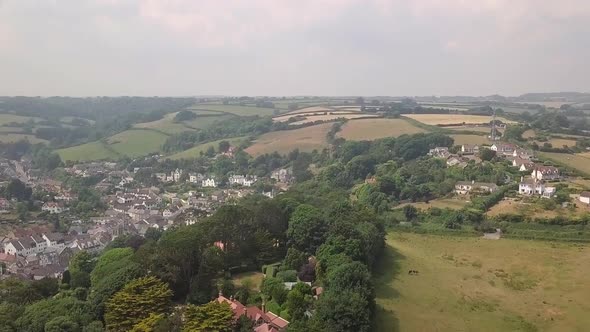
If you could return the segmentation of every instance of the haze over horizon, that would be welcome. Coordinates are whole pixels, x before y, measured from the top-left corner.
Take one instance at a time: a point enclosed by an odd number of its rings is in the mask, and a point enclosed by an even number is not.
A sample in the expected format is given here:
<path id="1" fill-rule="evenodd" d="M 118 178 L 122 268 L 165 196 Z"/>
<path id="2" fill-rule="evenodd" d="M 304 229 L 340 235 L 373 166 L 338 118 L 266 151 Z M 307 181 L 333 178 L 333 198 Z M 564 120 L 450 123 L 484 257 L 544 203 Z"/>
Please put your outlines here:
<path id="1" fill-rule="evenodd" d="M 587 91 L 590 84 L 590 24 L 590 2 L 582 0 L 523 0 L 518 2 L 505 0 L 431 0 L 415 1 L 393 0 L 305 0 L 293 1 L 259 0 L 242 1 L 138 0 L 39 1 L 27 0 L 0 0 L 0 95 L 63 96 L 130 95 L 144 96 L 241 95 L 332 95 L 398 96 L 457 95 L 485 96 L 495 94 L 514 96 L 529 92 Z"/>

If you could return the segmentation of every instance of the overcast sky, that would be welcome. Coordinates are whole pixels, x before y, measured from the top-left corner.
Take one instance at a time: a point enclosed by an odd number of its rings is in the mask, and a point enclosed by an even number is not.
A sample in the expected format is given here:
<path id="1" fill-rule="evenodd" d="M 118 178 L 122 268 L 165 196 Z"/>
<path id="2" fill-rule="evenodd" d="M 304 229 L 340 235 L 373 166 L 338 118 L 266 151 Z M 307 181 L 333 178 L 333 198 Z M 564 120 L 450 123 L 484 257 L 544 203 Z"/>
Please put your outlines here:
<path id="1" fill-rule="evenodd" d="M 484 95 L 494 94 L 515 95 L 528 92 L 571 91 L 590 92 L 590 0 L 582 0 L 232 0 L 0 0 L 0 95 L 59 95 L 82 96 L 107 95 L 154 95 L 165 96 L 221 94 L 230 95 Z"/>

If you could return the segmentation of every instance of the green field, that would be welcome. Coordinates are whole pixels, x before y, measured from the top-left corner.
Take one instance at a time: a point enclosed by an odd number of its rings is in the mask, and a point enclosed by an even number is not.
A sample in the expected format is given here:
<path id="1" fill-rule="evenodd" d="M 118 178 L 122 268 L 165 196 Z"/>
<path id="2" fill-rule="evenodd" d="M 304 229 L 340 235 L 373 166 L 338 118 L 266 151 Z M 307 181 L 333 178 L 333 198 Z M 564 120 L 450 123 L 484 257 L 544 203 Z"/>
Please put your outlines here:
<path id="1" fill-rule="evenodd" d="M 136 124 L 133 128 L 150 129 L 160 131 L 167 134 L 175 134 L 196 129 L 202 129 L 207 127 L 217 121 L 222 121 L 230 118 L 234 115 L 227 114 L 217 111 L 199 110 L 195 110 L 194 113 L 198 115 L 198 117 L 192 120 L 178 123 L 174 122 L 174 118 L 178 112 L 171 113 L 164 116 L 162 119 L 150 122 Z"/>
<path id="2" fill-rule="evenodd" d="M 207 128 L 216 122 L 223 121 L 231 118 L 235 116 L 228 114 L 222 114 L 224 115 L 214 116 L 201 116 L 196 118 L 196 119 L 189 121 L 184 121 L 185 126 L 187 127 L 201 129 Z"/>
<path id="3" fill-rule="evenodd" d="M 62 149 L 56 151 L 64 161 L 70 160 L 77 161 L 87 161 L 107 159 L 117 159 L 119 156 L 112 151 L 108 150 L 104 144 L 99 141 L 97 141 Z"/>
<path id="4" fill-rule="evenodd" d="M 120 133 L 110 137 L 104 141 L 97 141 L 58 150 L 57 152 L 63 160 L 75 160 L 84 161 L 108 159 L 117 159 L 122 156 L 135 157 L 141 156 L 160 151 L 161 147 L 167 139 L 166 135 L 152 130 L 132 129 Z"/>
<path id="5" fill-rule="evenodd" d="M 586 263 L 590 257 L 590 248 L 584 245 L 507 239 L 491 240 L 469 237 L 454 237 L 390 233 L 387 239 L 386 252 L 376 273 L 377 291 L 377 304 L 376 331 L 586 331 L 590 323 L 590 317 L 587 313 L 590 309 L 590 284 L 587 277 L 590 272 L 590 265 Z M 419 275 L 408 275 L 408 270 L 419 270 Z"/>
<path id="6" fill-rule="evenodd" d="M 160 151 L 167 138 L 167 136 L 158 132 L 150 130 L 128 130 L 110 137 L 107 141 L 110 147 L 118 154 L 133 157 L 141 156 Z"/>
<path id="7" fill-rule="evenodd" d="M 189 159 L 194 158 L 200 156 L 201 152 L 205 153 L 209 147 L 213 147 L 217 151 L 219 143 L 224 140 L 228 141 L 231 145 L 236 146 L 241 144 L 245 139 L 245 137 L 239 137 L 235 138 L 231 138 L 214 141 L 198 145 L 194 147 L 184 151 L 169 156 L 169 158 L 174 160 L 181 159 Z"/>
<path id="8" fill-rule="evenodd" d="M 240 116 L 251 116 L 255 115 L 264 116 L 272 116 L 274 113 L 274 109 L 270 108 L 262 108 L 251 106 L 232 105 L 212 104 L 197 104 L 190 107 L 190 109 L 197 110 L 207 110 L 225 112 L 233 114 Z"/>

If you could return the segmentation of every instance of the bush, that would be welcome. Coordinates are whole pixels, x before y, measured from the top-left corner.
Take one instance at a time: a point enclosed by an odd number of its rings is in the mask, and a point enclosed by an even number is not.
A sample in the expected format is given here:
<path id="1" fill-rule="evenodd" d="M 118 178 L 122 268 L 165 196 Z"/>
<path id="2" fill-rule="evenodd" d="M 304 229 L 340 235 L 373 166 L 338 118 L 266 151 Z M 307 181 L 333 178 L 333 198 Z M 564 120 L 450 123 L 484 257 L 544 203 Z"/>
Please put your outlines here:
<path id="1" fill-rule="evenodd" d="M 284 282 L 296 282 L 297 280 L 297 271 L 293 270 L 285 270 L 287 271 L 282 271 L 277 273 L 276 277 Z"/>

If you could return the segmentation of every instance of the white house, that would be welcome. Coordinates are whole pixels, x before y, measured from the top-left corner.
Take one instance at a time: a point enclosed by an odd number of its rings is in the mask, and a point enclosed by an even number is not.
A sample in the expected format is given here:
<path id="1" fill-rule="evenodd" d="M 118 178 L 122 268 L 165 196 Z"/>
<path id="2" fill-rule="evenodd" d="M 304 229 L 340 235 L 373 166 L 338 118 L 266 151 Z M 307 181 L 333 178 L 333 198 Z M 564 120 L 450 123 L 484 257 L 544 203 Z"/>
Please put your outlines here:
<path id="1" fill-rule="evenodd" d="M 435 147 L 434 149 L 430 149 L 428 155 L 437 158 L 447 158 L 451 155 L 450 154 L 448 147 Z"/>
<path id="2" fill-rule="evenodd" d="M 528 151 L 527 151 L 523 149 L 514 149 L 512 156 L 515 158 L 517 158 L 529 160 L 531 157 L 531 156 Z"/>
<path id="3" fill-rule="evenodd" d="M 582 203 L 590 205 L 590 193 L 589 191 L 585 191 L 581 193 L 579 199 Z"/>
<path id="4" fill-rule="evenodd" d="M 556 188 L 551 186 L 546 186 L 544 182 L 536 179 L 537 178 L 529 178 L 525 179 L 521 179 L 521 181 L 519 184 L 519 193 L 522 195 L 539 195 L 544 198 L 550 198 L 556 193 Z"/>
<path id="5" fill-rule="evenodd" d="M 189 176 L 189 182 L 194 183 L 200 183 L 203 181 L 204 177 L 202 174 L 198 173 L 190 173 Z"/>
<path id="6" fill-rule="evenodd" d="M 250 187 L 257 181 L 257 177 L 255 176 L 234 175 L 233 175 L 228 178 L 230 185 L 240 185 L 246 187 Z"/>
<path id="7" fill-rule="evenodd" d="M 551 166 L 535 166 L 531 174 L 531 177 L 535 178 L 538 180 L 554 180 L 559 178 L 560 176 L 558 168 Z"/>
<path id="8" fill-rule="evenodd" d="M 496 143 L 498 144 L 493 144 L 490 148 L 490 150 L 497 152 L 497 154 L 509 155 L 513 155 L 516 149 L 515 145 L 511 144 L 504 144 Z"/>
<path id="9" fill-rule="evenodd" d="M 214 178 L 207 178 L 202 181 L 202 187 L 217 187 L 217 185 Z"/>
<path id="10" fill-rule="evenodd" d="M 498 188 L 497 184 L 489 183 L 481 183 L 473 181 L 469 182 L 470 181 L 458 181 L 455 186 L 455 192 L 458 194 L 464 195 L 473 191 L 486 192 L 490 193 L 495 192 Z"/>
<path id="11" fill-rule="evenodd" d="M 475 154 L 479 153 L 480 148 L 478 145 L 464 144 L 461 148 L 461 152 L 465 154 Z"/>
<path id="12" fill-rule="evenodd" d="M 68 210 L 65 208 L 62 204 L 55 202 L 47 202 L 41 207 L 42 211 L 46 211 L 51 213 L 52 214 L 58 214 Z"/>

